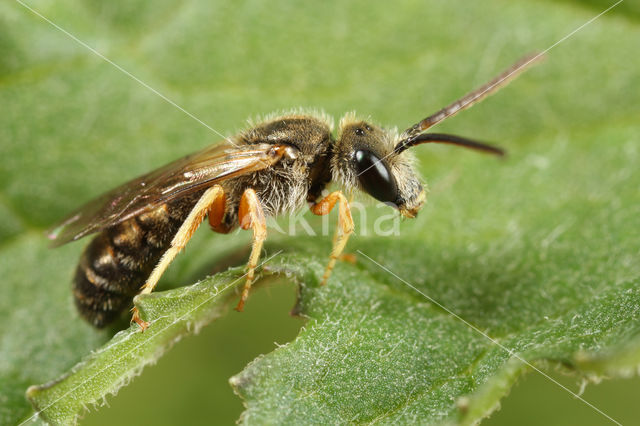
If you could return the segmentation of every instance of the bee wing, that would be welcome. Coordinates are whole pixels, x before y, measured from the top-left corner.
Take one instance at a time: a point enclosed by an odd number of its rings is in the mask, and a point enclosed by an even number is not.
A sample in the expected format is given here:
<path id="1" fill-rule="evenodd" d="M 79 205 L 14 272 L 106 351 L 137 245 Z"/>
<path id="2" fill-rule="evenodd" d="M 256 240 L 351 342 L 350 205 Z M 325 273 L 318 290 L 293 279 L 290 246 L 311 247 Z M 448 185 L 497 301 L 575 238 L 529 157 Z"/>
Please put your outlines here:
<path id="1" fill-rule="evenodd" d="M 258 144 L 235 147 L 227 143 L 222 143 L 205 149 L 168 164 L 160 168 L 126 183 L 89 202 L 69 215 L 48 231 L 48 238 L 52 240 L 52 246 L 59 246 L 122 222 L 130 218 L 152 210 L 162 204 L 213 185 L 226 179 L 267 168 L 282 158 L 282 153 L 275 149 L 278 145 L 266 144 Z"/>

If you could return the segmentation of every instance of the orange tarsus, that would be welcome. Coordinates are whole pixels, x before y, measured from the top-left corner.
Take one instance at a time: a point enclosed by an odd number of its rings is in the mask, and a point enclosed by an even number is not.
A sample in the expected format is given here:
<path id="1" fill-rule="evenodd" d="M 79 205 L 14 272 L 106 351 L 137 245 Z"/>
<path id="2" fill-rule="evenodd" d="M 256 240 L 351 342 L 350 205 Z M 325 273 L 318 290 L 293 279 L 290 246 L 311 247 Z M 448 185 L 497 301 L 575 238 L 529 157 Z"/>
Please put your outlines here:
<path id="1" fill-rule="evenodd" d="M 131 309 L 132 314 L 131 323 L 135 322 L 140 328 L 141 333 L 145 331 L 149 328 L 150 324 L 150 323 L 143 320 L 140 318 L 139 310 L 135 307 Z"/>

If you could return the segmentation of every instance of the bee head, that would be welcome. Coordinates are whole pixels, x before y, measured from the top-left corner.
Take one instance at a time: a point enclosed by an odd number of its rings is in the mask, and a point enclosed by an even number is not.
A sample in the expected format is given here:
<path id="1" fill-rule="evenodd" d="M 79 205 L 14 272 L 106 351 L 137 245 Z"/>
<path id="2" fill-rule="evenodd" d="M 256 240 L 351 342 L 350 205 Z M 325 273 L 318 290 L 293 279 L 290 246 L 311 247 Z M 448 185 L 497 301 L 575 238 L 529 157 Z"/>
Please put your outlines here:
<path id="1" fill-rule="evenodd" d="M 387 130 L 365 121 L 356 119 L 351 113 L 341 119 L 338 138 L 335 144 L 332 160 L 333 180 L 342 183 L 347 189 L 356 188 L 369 194 L 374 198 L 398 209 L 404 217 L 414 218 L 426 200 L 426 193 L 413 166 L 413 156 L 407 150 L 418 145 L 428 143 L 446 143 L 501 156 L 505 154 L 503 150 L 488 144 L 454 135 L 422 132 L 422 121 L 399 134 L 395 129 Z"/>
<path id="2" fill-rule="evenodd" d="M 396 152 L 395 148 L 399 140 L 396 130 L 383 129 L 366 121 L 356 119 L 353 114 L 349 114 L 341 120 L 338 137 L 334 147 L 332 162 L 333 180 L 342 184 L 348 189 L 356 188 L 368 194 L 374 198 L 397 209 L 405 217 L 415 217 L 418 211 L 424 203 L 426 196 L 420 180 L 412 165 L 413 156 L 406 152 Z"/>

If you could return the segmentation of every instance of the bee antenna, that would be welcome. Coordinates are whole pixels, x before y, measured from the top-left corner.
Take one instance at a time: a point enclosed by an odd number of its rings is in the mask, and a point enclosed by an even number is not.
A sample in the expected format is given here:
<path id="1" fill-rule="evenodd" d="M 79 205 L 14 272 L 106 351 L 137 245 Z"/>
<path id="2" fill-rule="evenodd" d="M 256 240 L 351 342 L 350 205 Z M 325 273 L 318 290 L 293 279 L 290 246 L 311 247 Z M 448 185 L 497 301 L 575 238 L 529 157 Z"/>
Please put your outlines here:
<path id="1" fill-rule="evenodd" d="M 405 130 L 402 134 L 403 137 L 408 139 L 421 133 L 433 126 L 484 99 L 506 85 L 531 66 L 544 58 L 544 53 L 532 53 L 522 58 L 486 84 L 469 93 L 442 109 Z"/>
<path id="2" fill-rule="evenodd" d="M 412 137 L 401 140 L 394 149 L 394 153 L 398 154 L 409 148 L 425 143 L 439 143 L 450 144 L 480 151 L 487 153 L 501 156 L 505 156 L 505 151 L 498 147 L 487 144 L 482 142 L 476 141 L 458 136 L 446 134 L 430 133 L 424 133 Z"/>

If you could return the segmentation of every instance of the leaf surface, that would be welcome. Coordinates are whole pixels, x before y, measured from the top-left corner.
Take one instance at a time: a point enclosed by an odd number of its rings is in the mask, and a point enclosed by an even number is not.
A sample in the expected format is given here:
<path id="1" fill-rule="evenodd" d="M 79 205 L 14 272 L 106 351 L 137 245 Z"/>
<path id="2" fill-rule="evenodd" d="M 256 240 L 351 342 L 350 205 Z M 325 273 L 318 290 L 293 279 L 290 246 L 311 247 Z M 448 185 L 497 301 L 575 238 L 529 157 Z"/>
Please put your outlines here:
<path id="1" fill-rule="evenodd" d="M 246 405 L 243 421 L 473 422 L 491 412 L 521 374 L 532 369 L 558 365 L 587 379 L 632 375 L 637 371 L 639 336 L 640 235 L 639 68 L 634 55 L 640 35 L 636 6 L 628 1 L 551 49 L 545 62 L 490 99 L 441 125 L 439 131 L 501 143 L 510 153 L 504 162 L 443 146 L 417 148 L 419 168 L 430 186 L 429 202 L 416 220 L 401 222 L 398 235 L 376 235 L 375 220 L 389 211 L 371 206 L 365 224 L 356 216 L 357 230 L 347 250 L 357 253 L 357 264 L 340 263 L 328 287 L 317 287 L 330 245 L 330 238 L 285 237 L 272 230 L 266 252 L 285 251 L 270 263 L 271 270 L 301 284 L 298 312 L 309 319 L 297 339 L 259 358 L 231 380 Z M 220 132 L 232 135 L 248 116 L 299 106 L 321 107 L 336 117 L 353 108 L 381 123 L 405 128 L 489 78 L 523 54 L 549 47 L 607 7 L 603 2 L 398 2 L 393 6 L 357 1 L 295 5 L 284 2 L 259 3 L 154 2 L 152 6 L 86 0 L 66 3 L 35 1 L 27 4 Z M 0 5 L 0 183 L 0 271 L 3 293 L 0 304 L 0 424 L 13 424 L 33 414 L 24 394 L 28 386 L 65 377 L 60 383 L 29 393 L 38 408 L 49 407 L 44 419 L 69 422 L 86 406 L 99 403 L 190 329 L 182 322 L 152 344 L 139 346 L 117 370 L 100 370 L 134 347 L 131 332 L 95 331 L 77 318 L 68 286 L 83 243 L 50 251 L 42 234 L 45 228 L 81 203 L 118 184 L 221 138 L 14 1 Z M 242 265 L 247 235 L 197 238 L 166 275 L 163 288 L 197 282 L 228 254 L 240 254 L 229 264 Z M 140 301 L 158 321 L 175 319 L 215 293 L 225 274 L 182 289 L 170 290 Z M 217 300 L 187 317 L 190 324 L 207 323 L 222 309 Z M 458 319 L 468 322 L 512 352 L 506 351 Z M 101 380 L 85 382 L 99 370 Z"/>

